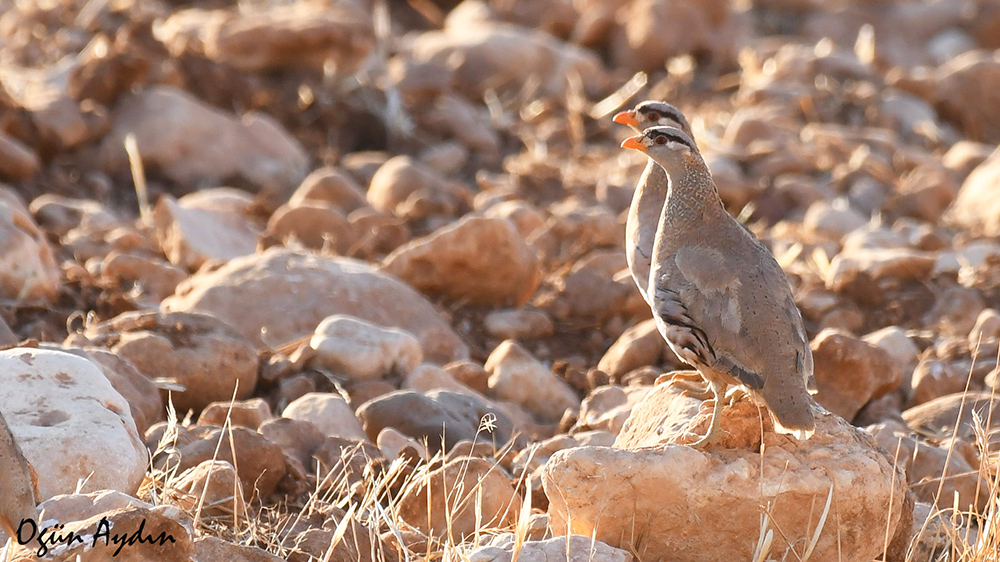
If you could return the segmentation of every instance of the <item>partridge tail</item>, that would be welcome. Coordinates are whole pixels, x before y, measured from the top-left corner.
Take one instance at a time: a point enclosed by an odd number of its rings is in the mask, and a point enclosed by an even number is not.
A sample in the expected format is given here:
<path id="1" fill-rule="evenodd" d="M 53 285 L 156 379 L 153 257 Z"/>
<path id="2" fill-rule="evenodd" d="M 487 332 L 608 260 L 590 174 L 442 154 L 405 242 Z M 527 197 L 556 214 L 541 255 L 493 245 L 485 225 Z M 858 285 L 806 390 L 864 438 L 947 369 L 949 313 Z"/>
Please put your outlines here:
<path id="1" fill-rule="evenodd" d="M 801 392 L 797 392 L 774 399 L 767 399 L 767 404 L 776 432 L 793 436 L 800 440 L 806 440 L 813 435 L 815 428 L 815 417 L 814 404 L 808 392 L 803 388 Z"/>

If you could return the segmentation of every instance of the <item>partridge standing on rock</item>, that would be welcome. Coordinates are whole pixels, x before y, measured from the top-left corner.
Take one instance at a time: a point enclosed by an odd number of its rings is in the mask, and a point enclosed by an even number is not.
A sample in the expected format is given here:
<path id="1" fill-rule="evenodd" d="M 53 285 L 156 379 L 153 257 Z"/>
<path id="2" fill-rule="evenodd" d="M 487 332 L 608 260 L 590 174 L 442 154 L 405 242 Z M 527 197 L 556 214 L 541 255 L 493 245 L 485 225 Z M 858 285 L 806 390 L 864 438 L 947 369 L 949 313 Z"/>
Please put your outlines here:
<path id="1" fill-rule="evenodd" d="M 667 176 L 663 168 L 650 159 L 643 171 L 635 190 L 627 218 L 625 238 L 626 256 L 630 272 L 644 299 L 651 303 L 647 295 L 650 270 L 657 227 L 667 194 L 668 184 Z M 613 117 L 614 122 L 629 126 L 638 134 L 646 128 L 654 126 L 670 126 L 681 130 L 693 138 L 687 118 L 674 106 L 665 102 L 648 100 L 636 105 L 633 109 L 620 112 Z"/>
<path id="2" fill-rule="evenodd" d="M 690 446 L 701 447 L 716 439 L 723 400 L 730 385 L 743 386 L 757 402 L 767 407 L 778 431 L 808 439 L 814 429 L 813 401 L 809 392 L 814 392 L 813 361 L 802 320 L 783 271 L 769 251 L 725 210 L 712 177 L 692 138 L 677 128 L 657 126 L 646 129 L 643 134 L 625 140 L 621 146 L 643 152 L 663 169 L 668 179 L 668 188 L 655 239 L 648 297 L 659 329 L 671 349 L 682 360 L 694 366 L 711 387 L 715 400 L 709 431 Z"/>

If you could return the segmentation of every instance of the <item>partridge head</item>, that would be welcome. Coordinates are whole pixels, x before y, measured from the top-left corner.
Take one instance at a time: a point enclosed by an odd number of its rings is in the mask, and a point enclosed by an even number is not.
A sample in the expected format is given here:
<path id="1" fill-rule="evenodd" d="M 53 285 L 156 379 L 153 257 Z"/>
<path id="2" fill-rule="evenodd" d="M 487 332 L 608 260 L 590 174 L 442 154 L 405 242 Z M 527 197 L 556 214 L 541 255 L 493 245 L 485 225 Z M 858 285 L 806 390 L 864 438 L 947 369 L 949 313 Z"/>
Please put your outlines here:
<path id="1" fill-rule="evenodd" d="M 656 227 L 665 201 L 667 189 L 667 178 L 665 172 L 650 159 L 636 187 L 630 207 L 626 225 L 626 258 L 632 278 L 648 303 L 647 291 Z M 686 118 L 679 109 L 669 103 L 653 100 L 648 100 L 638 104 L 634 108 L 618 113 L 613 118 L 614 122 L 628 126 L 636 132 L 641 133 L 644 129 L 655 126 L 667 126 L 674 127 L 691 136 L 690 126 Z"/>

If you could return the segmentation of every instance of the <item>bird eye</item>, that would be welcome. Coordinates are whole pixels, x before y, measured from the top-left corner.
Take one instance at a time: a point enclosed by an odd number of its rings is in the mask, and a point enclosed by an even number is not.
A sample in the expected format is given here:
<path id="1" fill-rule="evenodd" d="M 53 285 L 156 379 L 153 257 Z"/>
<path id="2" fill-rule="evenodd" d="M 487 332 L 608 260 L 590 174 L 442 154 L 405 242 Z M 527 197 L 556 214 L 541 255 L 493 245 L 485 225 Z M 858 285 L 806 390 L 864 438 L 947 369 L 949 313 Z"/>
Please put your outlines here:
<path id="1" fill-rule="evenodd" d="M 661 117 L 659 113 L 654 111 L 649 113 L 648 112 L 647 116 L 650 121 L 658 121 Z"/>
<path id="2" fill-rule="evenodd" d="M 659 136 L 655 137 L 654 142 L 659 145 L 665 145 L 667 142 L 667 138 L 664 136 Z"/>

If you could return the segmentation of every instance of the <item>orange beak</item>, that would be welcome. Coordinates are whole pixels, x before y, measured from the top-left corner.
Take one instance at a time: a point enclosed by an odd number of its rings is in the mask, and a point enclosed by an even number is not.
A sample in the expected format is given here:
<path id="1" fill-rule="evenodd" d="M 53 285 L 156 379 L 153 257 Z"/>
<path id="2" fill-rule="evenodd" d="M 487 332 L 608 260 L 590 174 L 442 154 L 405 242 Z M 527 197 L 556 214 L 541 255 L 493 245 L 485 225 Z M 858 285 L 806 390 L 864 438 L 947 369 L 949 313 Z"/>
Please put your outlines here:
<path id="1" fill-rule="evenodd" d="M 638 127 L 638 123 L 635 112 L 632 110 L 628 110 L 617 113 L 613 118 L 613 122 L 621 124 L 631 127 Z"/>
<path id="2" fill-rule="evenodd" d="M 623 141 L 620 146 L 623 148 L 633 149 L 644 153 L 647 151 L 647 147 L 641 143 L 642 135 L 637 136 L 628 138 Z"/>

